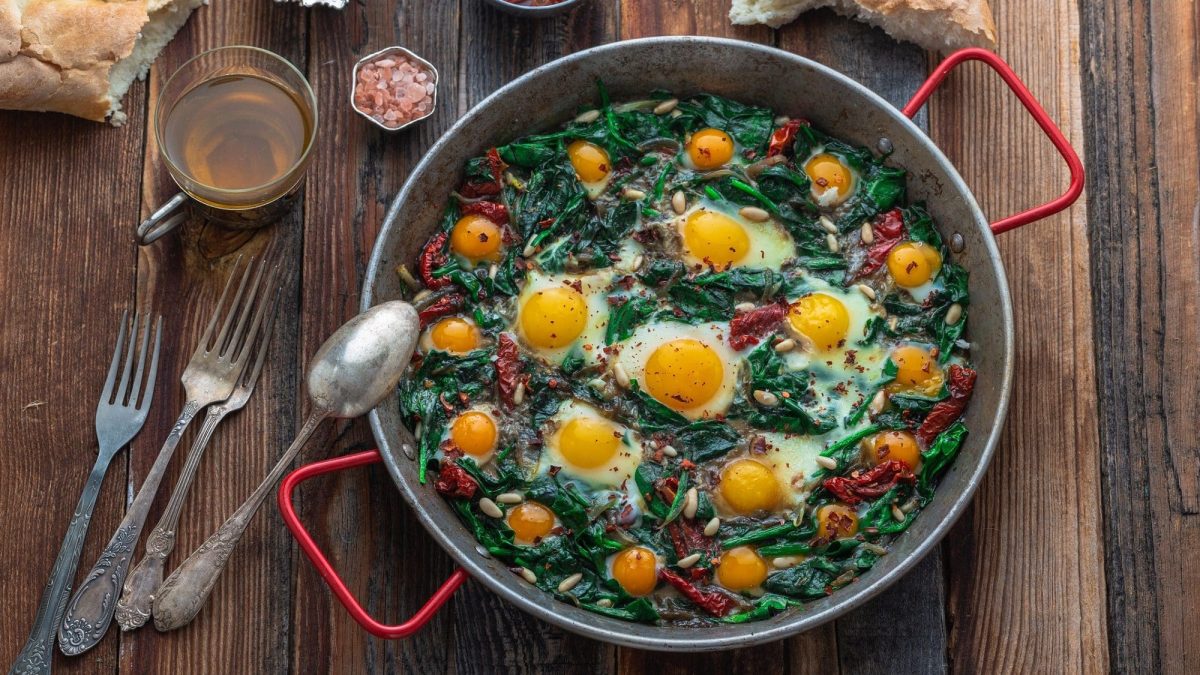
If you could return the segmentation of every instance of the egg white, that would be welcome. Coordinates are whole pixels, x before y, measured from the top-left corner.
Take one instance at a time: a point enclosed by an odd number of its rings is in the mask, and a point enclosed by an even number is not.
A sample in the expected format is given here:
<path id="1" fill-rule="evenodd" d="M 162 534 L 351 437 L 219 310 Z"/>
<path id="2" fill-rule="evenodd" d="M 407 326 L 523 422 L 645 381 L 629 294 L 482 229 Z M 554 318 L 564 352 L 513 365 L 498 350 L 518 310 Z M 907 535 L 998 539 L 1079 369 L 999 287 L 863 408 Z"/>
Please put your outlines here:
<path id="1" fill-rule="evenodd" d="M 743 259 L 731 265 L 735 267 L 766 268 L 778 271 L 783 264 L 796 256 L 795 245 L 791 237 L 779 222 L 773 219 L 762 222 L 754 222 L 745 218 L 735 209 L 730 209 L 707 199 L 701 199 L 673 222 L 683 247 L 682 258 L 690 266 L 703 266 L 707 264 L 704 259 L 694 256 L 688 250 L 684 234 L 684 227 L 688 217 L 698 211 L 708 211 L 718 213 L 731 219 L 742 227 L 749 239 L 749 249 Z"/>
<path id="2" fill-rule="evenodd" d="M 739 356 L 727 343 L 728 325 L 723 323 L 708 323 L 695 325 L 666 321 L 653 321 L 637 328 L 628 339 L 616 345 L 618 352 L 612 363 L 620 365 L 631 379 L 639 382 L 644 390 L 646 362 L 657 348 L 674 340 L 683 339 L 694 339 L 704 344 L 714 351 L 723 366 L 722 380 L 718 391 L 710 400 L 699 406 L 677 412 L 690 419 L 710 417 L 727 412 L 735 394 L 741 363 Z"/>
<path id="3" fill-rule="evenodd" d="M 830 154 L 838 158 L 851 175 L 851 181 L 849 187 L 844 194 L 840 194 L 834 187 L 822 189 L 817 184 L 812 183 L 810 190 L 818 205 L 824 208 L 831 208 L 842 204 L 854 194 L 858 187 L 861 176 L 842 156 L 836 153 L 827 153 L 823 146 L 816 147 L 804 161 L 798 163 L 801 167 L 806 166 L 811 159 L 821 154 Z"/>
<path id="4" fill-rule="evenodd" d="M 593 488 L 613 490 L 628 498 L 626 482 L 630 480 L 643 458 L 644 450 L 641 437 L 633 431 L 608 418 L 599 410 L 587 404 L 574 400 L 567 400 L 562 403 L 556 413 L 547 421 L 543 431 L 544 444 L 536 473 L 548 472 L 551 467 L 560 467 L 560 475 L 580 480 Z M 610 461 L 598 467 L 580 467 L 572 464 L 562 451 L 560 432 L 571 419 L 586 418 L 601 420 L 612 425 L 621 438 L 617 451 Z M 640 499 L 632 504 L 640 504 Z"/>
<path id="5" fill-rule="evenodd" d="M 528 271 L 525 283 L 517 300 L 517 315 L 509 329 L 521 336 L 523 345 L 545 362 L 556 365 L 561 364 L 574 349 L 579 349 L 586 364 L 593 364 L 603 359 L 604 337 L 608 322 L 610 310 L 607 299 L 613 271 L 605 270 L 590 274 L 546 274 L 533 269 Z M 522 327 L 521 314 L 530 298 L 539 291 L 565 285 L 575 286 L 577 281 L 583 295 L 588 314 L 584 329 L 576 339 L 558 348 L 539 347 L 526 340 Z"/>

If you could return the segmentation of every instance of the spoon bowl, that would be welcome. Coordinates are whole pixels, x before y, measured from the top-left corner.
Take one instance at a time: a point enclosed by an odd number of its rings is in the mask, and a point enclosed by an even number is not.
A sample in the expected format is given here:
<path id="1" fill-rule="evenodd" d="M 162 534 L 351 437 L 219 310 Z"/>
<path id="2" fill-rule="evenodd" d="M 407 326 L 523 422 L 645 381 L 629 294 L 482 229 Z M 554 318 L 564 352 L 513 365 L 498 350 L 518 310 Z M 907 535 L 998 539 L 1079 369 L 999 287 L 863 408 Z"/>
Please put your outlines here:
<path id="1" fill-rule="evenodd" d="M 307 389 L 315 408 L 325 410 L 333 417 L 352 418 L 366 414 L 395 388 L 415 349 L 420 326 L 416 310 L 405 302 L 391 301 L 373 307 L 351 319 L 326 340 L 311 360 L 307 380 Z"/>

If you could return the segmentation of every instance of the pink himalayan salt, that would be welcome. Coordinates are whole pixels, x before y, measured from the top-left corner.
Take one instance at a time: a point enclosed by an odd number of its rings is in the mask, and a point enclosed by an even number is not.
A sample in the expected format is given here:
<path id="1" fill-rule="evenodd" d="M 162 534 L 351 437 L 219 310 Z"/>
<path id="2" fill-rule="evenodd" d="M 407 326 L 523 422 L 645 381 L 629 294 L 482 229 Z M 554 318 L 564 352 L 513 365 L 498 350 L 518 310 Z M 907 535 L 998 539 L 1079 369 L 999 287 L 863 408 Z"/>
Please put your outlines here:
<path id="1" fill-rule="evenodd" d="M 426 115 L 432 111 L 435 88 L 431 72 L 401 54 L 365 64 L 360 68 L 353 96 L 354 105 L 362 112 L 386 127 L 396 128 Z"/>

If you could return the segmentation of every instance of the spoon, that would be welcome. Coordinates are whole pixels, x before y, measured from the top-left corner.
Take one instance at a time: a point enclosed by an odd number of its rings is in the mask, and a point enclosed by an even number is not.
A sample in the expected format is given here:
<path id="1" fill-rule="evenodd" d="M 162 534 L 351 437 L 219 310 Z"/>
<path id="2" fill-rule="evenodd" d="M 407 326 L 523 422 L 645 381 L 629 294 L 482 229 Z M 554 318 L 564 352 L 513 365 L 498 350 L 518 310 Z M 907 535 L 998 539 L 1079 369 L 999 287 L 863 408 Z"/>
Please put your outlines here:
<path id="1" fill-rule="evenodd" d="M 325 341 L 310 363 L 307 378 L 310 412 L 296 438 L 264 480 L 240 508 L 166 579 L 154 597 L 153 612 L 155 626 L 159 631 L 173 630 L 189 623 L 200 611 L 252 517 L 320 423 L 327 418 L 353 418 L 366 414 L 395 388 L 413 353 L 420 328 L 417 312 L 408 303 L 393 301 L 375 306 L 350 320 Z"/>

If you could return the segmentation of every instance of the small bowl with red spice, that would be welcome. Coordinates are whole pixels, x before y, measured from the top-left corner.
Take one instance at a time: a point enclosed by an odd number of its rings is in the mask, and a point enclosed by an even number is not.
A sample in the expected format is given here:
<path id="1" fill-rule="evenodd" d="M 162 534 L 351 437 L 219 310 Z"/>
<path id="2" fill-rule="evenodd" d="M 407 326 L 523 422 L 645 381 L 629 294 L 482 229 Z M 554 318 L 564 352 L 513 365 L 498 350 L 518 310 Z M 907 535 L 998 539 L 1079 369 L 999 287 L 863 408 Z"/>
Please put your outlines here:
<path id="1" fill-rule="evenodd" d="M 398 46 L 392 46 L 368 55 L 359 60 L 354 67 L 351 103 L 354 110 L 385 131 L 397 131 L 430 116 L 436 108 L 438 73 L 433 65 L 409 50 Z"/>
<path id="2" fill-rule="evenodd" d="M 549 17 L 565 12 L 574 7 L 584 4 L 585 0 L 486 0 L 487 4 L 513 15 L 531 18 Z"/>

